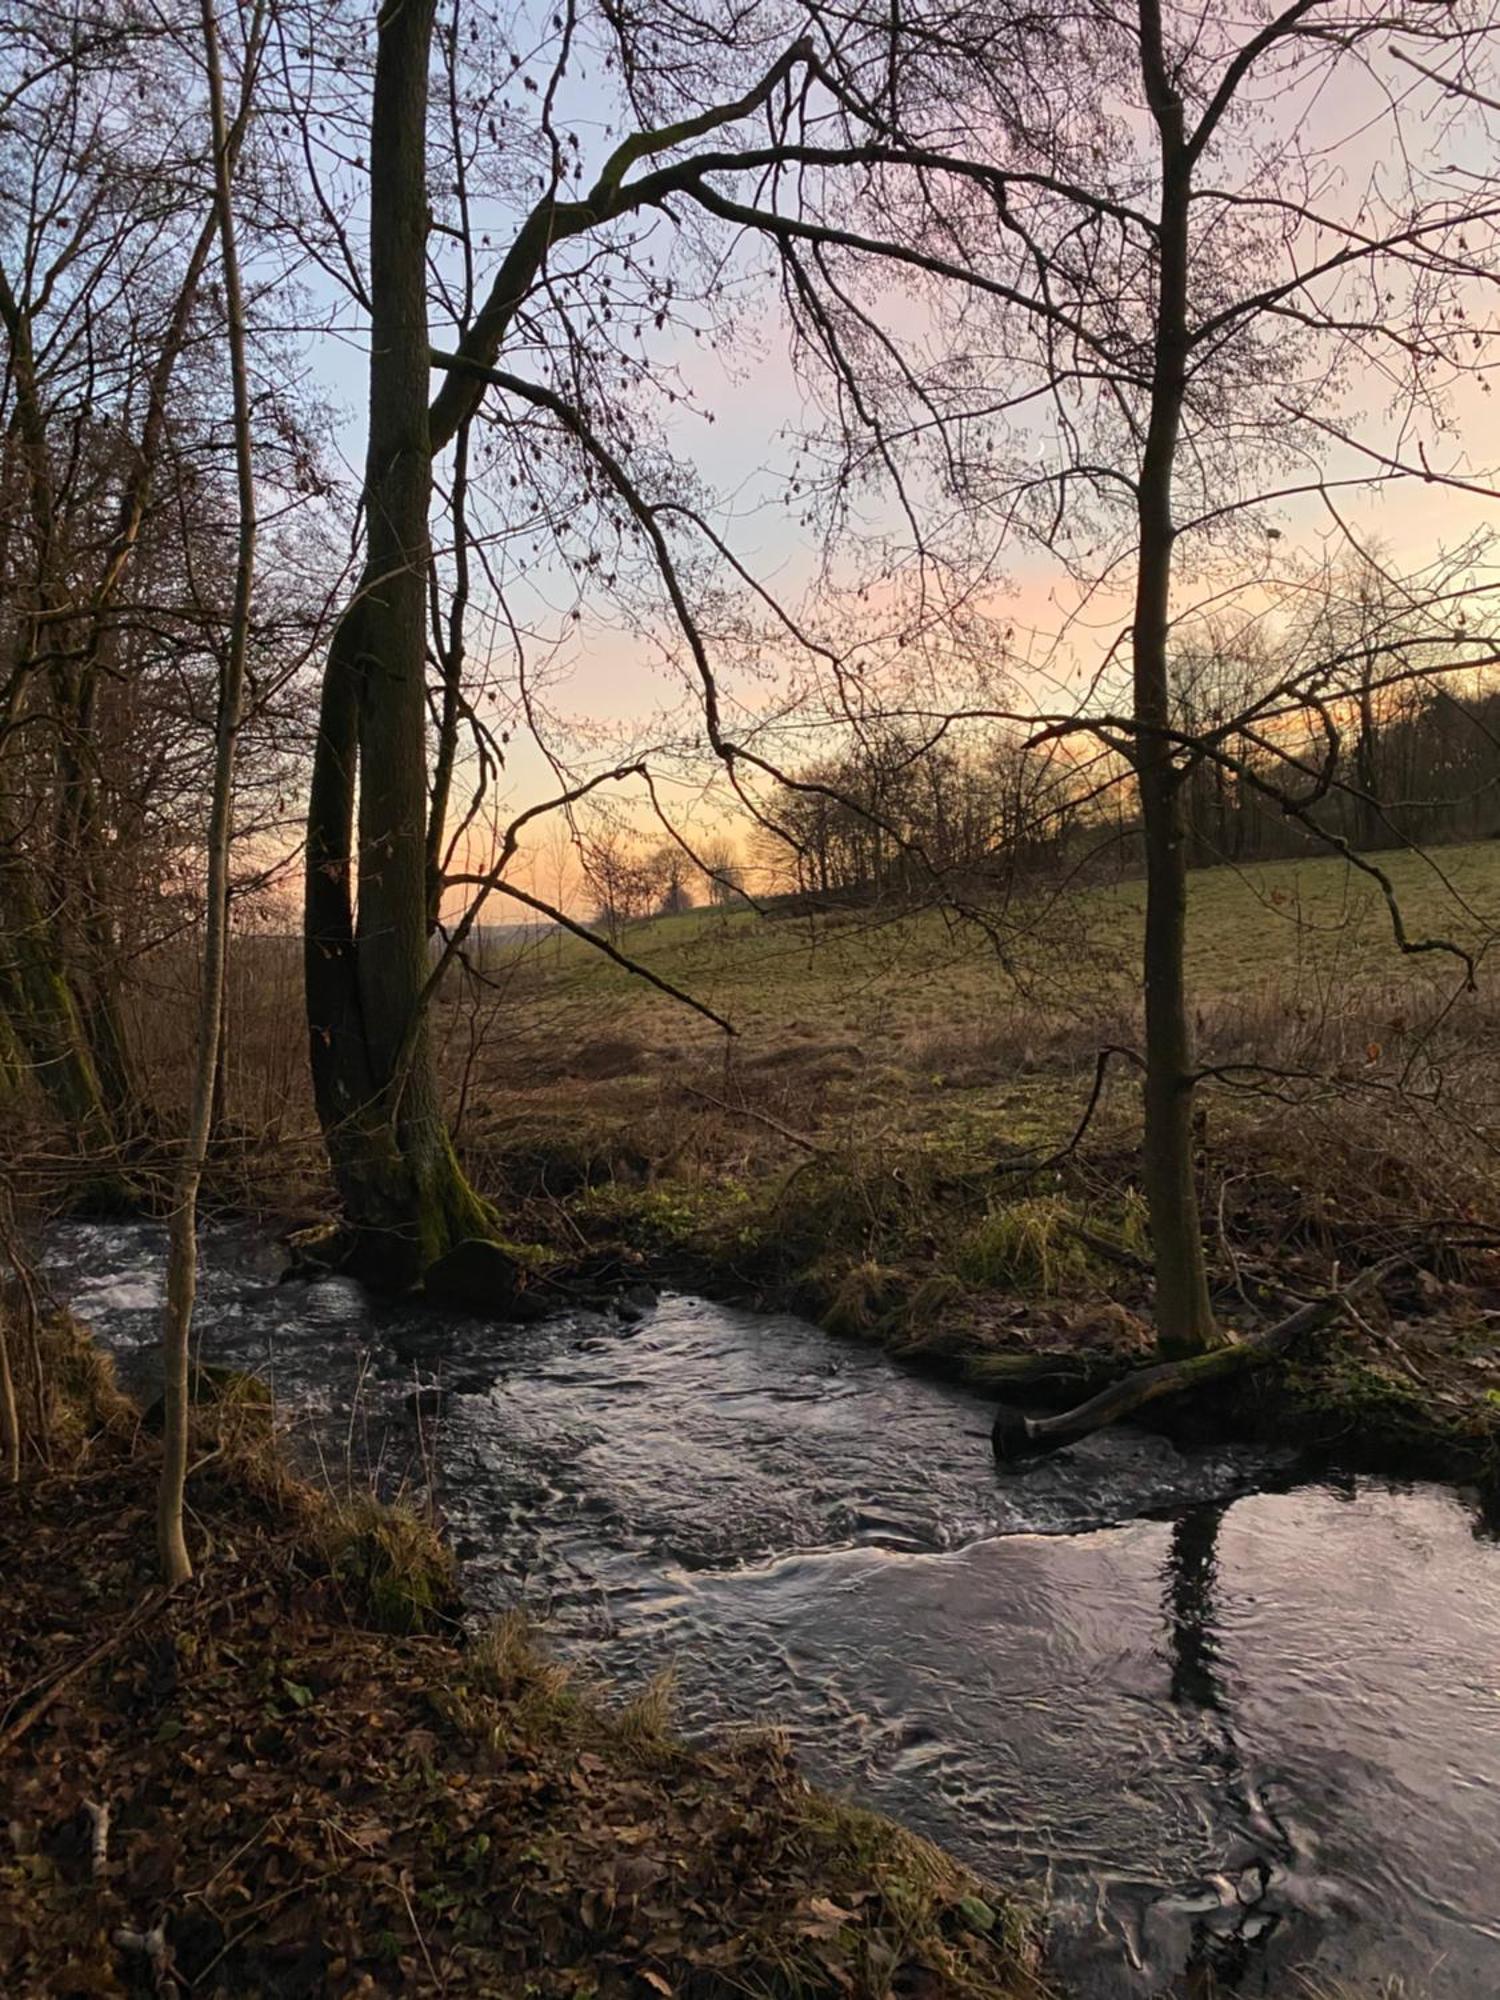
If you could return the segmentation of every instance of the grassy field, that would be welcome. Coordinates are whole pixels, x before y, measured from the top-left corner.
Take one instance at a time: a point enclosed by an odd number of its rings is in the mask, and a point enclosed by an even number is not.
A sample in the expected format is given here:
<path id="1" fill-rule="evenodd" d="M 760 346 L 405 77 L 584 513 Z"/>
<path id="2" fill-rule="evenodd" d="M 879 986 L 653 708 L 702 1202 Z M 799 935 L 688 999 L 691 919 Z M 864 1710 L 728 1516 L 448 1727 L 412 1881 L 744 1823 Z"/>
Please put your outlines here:
<path id="1" fill-rule="evenodd" d="M 733 1037 L 572 938 L 555 937 L 498 962 L 498 989 L 454 993 L 446 1019 L 450 1063 L 469 1062 L 469 1105 L 586 1082 L 591 1105 L 686 1078 L 701 1090 L 860 1135 L 893 1119 L 908 1134 L 980 1122 L 995 1139 L 1034 1140 L 1039 1122 L 1066 1128 L 1076 1074 L 1088 1075 L 1099 1045 L 1137 1039 L 1142 884 L 1133 882 L 1042 897 L 983 926 L 936 911 L 813 918 L 699 911 L 629 927 L 620 942 L 628 956 L 725 1018 Z M 1205 1061 L 1295 1061 L 1303 1068 L 1401 1064 L 1439 1019 L 1448 1039 L 1488 1031 L 1493 983 L 1483 955 L 1500 922 L 1500 845 L 1484 844 L 1386 861 L 1410 938 L 1444 937 L 1477 957 L 1477 992 L 1464 994 L 1464 965 L 1449 953 L 1402 954 L 1378 885 L 1337 858 L 1195 872 L 1190 879 L 1190 978 Z"/>
<path id="2" fill-rule="evenodd" d="M 894 1032 L 918 1033 L 978 1012 L 1019 1011 L 1041 1003 L 1061 1016 L 1083 1015 L 1091 1005 L 1127 1003 L 1137 983 L 1145 888 L 1138 879 L 1111 886 L 1048 893 L 995 917 L 993 936 L 978 923 L 940 913 L 856 913 L 816 918 L 697 911 L 629 926 L 619 943 L 630 957 L 726 1016 L 749 1046 L 805 1027 L 883 1038 Z M 1406 958 L 1395 944 L 1389 910 L 1378 884 L 1336 856 L 1197 871 L 1190 876 L 1189 983 L 1205 1005 L 1276 995 L 1320 995 L 1334 982 L 1367 990 L 1408 989 L 1414 977 L 1451 987 L 1463 976 L 1461 962 L 1445 952 Z M 1479 954 L 1500 930 L 1500 843 L 1445 849 L 1432 858 L 1401 852 L 1384 858 L 1410 938 L 1438 938 Z M 591 1009 L 606 1003 L 643 1033 L 702 1036 L 703 1029 L 577 939 L 561 937 L 528 948 L 537 985 L 557 1000 Z"/>

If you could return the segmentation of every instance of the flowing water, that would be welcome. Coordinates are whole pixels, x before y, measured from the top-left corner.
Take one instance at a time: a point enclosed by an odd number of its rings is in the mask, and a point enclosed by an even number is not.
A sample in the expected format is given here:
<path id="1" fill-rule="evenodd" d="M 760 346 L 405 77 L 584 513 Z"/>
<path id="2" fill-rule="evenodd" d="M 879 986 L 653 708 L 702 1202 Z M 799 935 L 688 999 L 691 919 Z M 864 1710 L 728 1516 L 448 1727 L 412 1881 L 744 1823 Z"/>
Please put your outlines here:
<path id="1" fill-rule="evenodd" d="M 1289 1459 L 1231 1448 L 1183 1456 L 1159 1439 L 1114 1432 L 1008 1477 L 991 1465 L 984 1402 L 798 1322 L 669 1296 L 637 1323 L 582 1313 L 519 1330 L 370 1302 L 347 1280 L 278 1285 L 275 1253 L 211 1232 L 199 1324 L 202 1358 L 258 1370 L 329 1471 L 434 1478 L 476 1606 L 526 1604 L 548 1619 L 552 1637 L 625 1691 L 672 1667 L 683 1723 L 784 1724 L 811 1775 L 895 1814 L 999 1881 L 1028 1880 L 1047 1896 L 1058 1975 L 1080 2000 L 1197 1992 L 1204 1968 L 1243 1995 L 1293 1996 L 1303 1971 L 1368 1994 L 1392 1974 L 1432 2000 L 1492 2000 L 1500 1990 L 1500 1552 L 1446 1488 L 1295 1478 Z M 159 1323 L 162 1236 L 153 1228 L 68 1225 L 51 1242 L 51 1281 L 116 1353 L 126 1382 L 146 1389 Z"/>

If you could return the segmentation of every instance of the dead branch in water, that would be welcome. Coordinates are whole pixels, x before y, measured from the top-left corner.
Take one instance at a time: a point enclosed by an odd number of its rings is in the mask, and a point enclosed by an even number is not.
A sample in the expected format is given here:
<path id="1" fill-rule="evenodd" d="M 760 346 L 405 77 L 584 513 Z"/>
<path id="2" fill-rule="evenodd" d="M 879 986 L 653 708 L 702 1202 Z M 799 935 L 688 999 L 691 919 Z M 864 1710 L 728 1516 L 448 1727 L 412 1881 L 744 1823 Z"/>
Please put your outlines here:
<path id="1" fill-rule="evenodd" d="M 1070 1411 L 1035 1419 L 1003 1406 L 998 1412 L 991 1433 L 996 1460 L 1005 1463 L 1040 1455 L 1087 1436 L 1130 1415 L 1150 1403 L 1256 1369 L 1281 1356 L 1305 1336 L 1334 1321 L 1361 1296 L 1379 1287 L 1395 1270 L 1412 1261 L 1411 1253 L 1402 1251 L 1365 1270 L 1348 1285 L 1310 1300 L 1268 1328 L 1196 1355 L 1131 1372 Z"/>

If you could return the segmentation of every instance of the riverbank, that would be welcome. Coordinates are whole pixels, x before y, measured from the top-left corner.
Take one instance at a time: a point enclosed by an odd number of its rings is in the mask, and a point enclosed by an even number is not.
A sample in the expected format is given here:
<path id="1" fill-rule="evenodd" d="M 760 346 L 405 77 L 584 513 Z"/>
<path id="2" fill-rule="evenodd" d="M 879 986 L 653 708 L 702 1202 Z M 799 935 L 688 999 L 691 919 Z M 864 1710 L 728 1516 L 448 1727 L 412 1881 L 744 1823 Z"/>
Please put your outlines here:
<path id="1" fill-rule="evenodd" d="M 1067 1408 L 1156 1359 L 1148 1236 L 1128 1118 L 1102 1119 L 1090 1145 L 1046 1164 L 995 1156 L 994 1128 L 949 1121 L 868 1141 L 831 1116 L 792 1127 L 752 1102 L 697 1114 L 698 1084 L 679 1072 L 603 1079 L 584 1092 L 518 1092 L 473 1106 L 458 1139 L 465 1170 L 526 1245 L 532 1270 L 525 1299 L 494 1295 L 487 1262 L 475 1283 L 447 1285 L 442 1303 L 496 1322 L 580 1308 L 638 1312 L 638 1295 L 665 1288 L 814 1320 L 832 1334 L 874 1344 L 909 1368 L 962 1381 L 997 1401 L 1036 1413 Z M 1199 1169 L 1217 1314 L 1229 1339 L 1253 1334 L 1374 1265 L 1404 1257 L 1373 1295 L 1267 1367 L 1151 1405 L 1137 1420 L 1186 1444 L 1222 1439 L 1295 1445 L 1345 1470 L 1473 1483 L 1500 1515 L 1500 1190 L 1471 1160 L 1395 1144 L 1384 1119 L 1364 1124 L 1336 1105 L 1270 1117 L 1259 1107 L 1224 1108 L 1205 1131 Z M 211 1173 L 206 1211 L 292 1244 L 291 1264 L 324 1269 L 329 1230 L 321 1177 L 290 1175 L 283 1158 L 257 1145 Z M 92 1214 L 59 1188 L 52 1206 Z"/>
<path id="2" fill-rule="evenodd" d="M 1019 1914 L 932 1848 L 884 1821 L 812 1791 L 774 1736 L 688 1746 L 672 1737 L 662 1697 L 607 1711 L 509 1621 L 473 1640 L 456 1623 L 450 1561 L 423 1522 L 371 1506 L 338 1507 L 285 1472 L 254 1394 L 223 1397 L 200 1413 L 192 1497 L 196 1577 L 169 1599 L 154 1590 L 152 1505 L 157 1446 L 92 1349 L 56 1333 L 55 1367 L 68 1377 L 49 1468 L 30 1468 L 21 1496 L 0 1510 L 0 1570 L 8 1583 L 0 1678 L 7 1812 L 0 1840 L 0 1989 L 18 1995 L 192 1990 L 205 1994 L 706 1995 L 737 1992 L 1041 2000 L 1035 1940 Z"/>
<path id="3" fill-rule="evenodd" d="M 795 1311 L 839 1335 L 874 1342 L 910 1367 L 948 1375 L 1025 1409 L 1065 1408 L 1155 1358 L 1149 1253 L 1134 1150 L 1109 1141 L 1044 1170 L 1001 1171 L 941 1126 L 923 1139 L 869 1148 L 830 1137 L 773 1152 L 760 1140 L 749 1158 L 729 1119 L 692 1127 L 694 1152 L 665 1143 L 648 1115 L 613 1120 L 606 1091 L 588 1109 L 498 1115 L 468 1153 L 476 1178 L 554 1254 L 560 1283 L 578 1265 L 762 1309 Z M 1487 1218 L 1490 1189 L 1444 1177 L 1442 1161 L 1363 1156 L 1350 1129 L 1337 1149 L 1303 1122 L 1244 1114 L 1220 1117 L 1202 1165 L 1205 1205 L 1216 1221 L 1209 1257 L 1221 1323 L 1230 1337 L 1251 1333 L 1399 1251 L 1410 1256 L 1359 1309 L 1309 1338 L 1278 1364 L 1152 1407 L 1143 1419 L 1185 1442 L 1220 1437 L 1299 1444 L 1351 1469 L 1464 1481 L 1500 1491 L 1500 1238 Z"/>
<path id="4" fill-rule="evenodd" d="M 643 1282 L 799 1314 L 1006 1399 L 1062 1407 L 1153 1358 L 1153 1304 L 1139 1158 L 1139 883 L 1072 892 L 999 955 L 985 929 L 902 908 L 772 917 L 701 910 L 629 926 L 628 954 L 735 1023 L 734 1039 L 570 936 L 504 942 L 480 971 L 456 970 L 434 1012 L 457 1151 L 515 1241 L 536 1247 L 532 1311 L 598 1304 Z M 1489 984 L 1463 992 L 1450 965 L 1392 951 L 1388 911 L 1365 878 L 1330 858 L 1193 872 L 1189 963 L 1204 1065 L 1196 1161 L 1205 1237 L 1222 1328 L 1247 1335 L 1397 1253 L 1412 1260 L 1373 1298 L 1270 1370 L 1149 1414 L 1174 1433 L 1293 1440 L 1353 1468 L 1496 1484 L 1500 1468 L 1500 1020 Z M 205 1211 L 254 1221 L 268 1238 L 327 1221 L 332 1193 L 305 1076 L 285 1059 L 295 969 L 276 941 L 245 942 L 234 1005 L 240 1049 L 205 1186 Z M 1418 855 L 1392 857 L 1393 879 L 1425 926 L 1481 943 L 1500 904 L 1500 846 L 1445 849 L 1446 891 Z M 57 1135 L 8 1132 L 19 1206 L 40 1217 L 77 1207 L 79 1168 Z M 172 1152 L 137 1163 L 142 1206 L 157 1213 L 170 1198 Z M 152 1073 L 150 1096 L 170 1113 L 178 1080 L 175 1042 Z M 511 1307 L 484 1272 L 466 1302 L 481 1314 Z"/>

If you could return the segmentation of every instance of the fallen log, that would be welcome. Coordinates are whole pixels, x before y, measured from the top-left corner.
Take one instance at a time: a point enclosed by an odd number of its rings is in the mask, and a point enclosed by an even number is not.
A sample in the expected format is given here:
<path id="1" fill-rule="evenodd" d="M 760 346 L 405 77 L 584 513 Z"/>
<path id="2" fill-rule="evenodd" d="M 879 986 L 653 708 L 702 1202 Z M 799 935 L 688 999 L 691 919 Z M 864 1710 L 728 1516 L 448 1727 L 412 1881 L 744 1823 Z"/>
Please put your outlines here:
<path id="1" fill-rule="evenodd" d="M 992 1445 L 997 1461 L 1003 1464 L 1038 1456 L 1077 1441 L 1165 1397 L 1178 1395 L 1263 1366 L 1281 1356 L 1307 1335 L 1332 1322 L 1361 1295 L 1378 1288 L 1392 1272 L 1411 1261 L 1409 1253 L 1401 1253 L 1367 1269 L 1345 1287 L 1310 1300 L 1273 1325 L 1197 1355 L 1133 1371 L 1070 1410 L 1052 1416 L 1032 1417 L 1002 1405 L 992 1427 Z"/>

